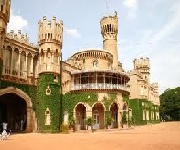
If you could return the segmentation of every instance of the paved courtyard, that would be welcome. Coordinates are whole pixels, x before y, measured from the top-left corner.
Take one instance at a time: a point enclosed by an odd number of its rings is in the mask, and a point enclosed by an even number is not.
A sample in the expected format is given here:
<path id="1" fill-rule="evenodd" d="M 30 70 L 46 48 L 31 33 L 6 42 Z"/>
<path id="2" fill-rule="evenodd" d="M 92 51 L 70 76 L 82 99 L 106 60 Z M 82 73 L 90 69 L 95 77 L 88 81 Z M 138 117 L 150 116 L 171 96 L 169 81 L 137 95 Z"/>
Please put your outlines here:
<path id="1" fill-rule="evenodd" d="M 44 134 L 36 133 L 20 134 L 16 134 L 12 135 L 9 139 L 4 141 L 0 141 L 0 150 L 58 150 L 62 149 L 67 150 L 97 150 L 95 149 L 104 150 L 180 150 L 180 122 L 171 122 L 169 123 L 162 123 L 154 125 L 140 126 L 133 128 L 135 129 L 121 130 L 119 129 L 115 130 L 101 131 L 91 132 L 87 132 L 64 134 Z"/>

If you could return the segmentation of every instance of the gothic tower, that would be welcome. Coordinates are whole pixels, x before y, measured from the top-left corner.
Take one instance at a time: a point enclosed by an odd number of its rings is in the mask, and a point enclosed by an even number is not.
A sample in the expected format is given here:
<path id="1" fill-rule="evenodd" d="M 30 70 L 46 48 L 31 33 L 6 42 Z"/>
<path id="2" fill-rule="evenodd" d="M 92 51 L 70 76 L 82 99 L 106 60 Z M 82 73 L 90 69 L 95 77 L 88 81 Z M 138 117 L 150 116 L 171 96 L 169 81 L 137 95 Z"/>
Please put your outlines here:
<path id="1" fill-rule="evenodd" d="M 141 73 L 143 77 L 144 81 L 145 79 L 149 85 L 150 83 L 150 65 L 149 58 L 141 58 L 139 59 L 134 59 L 134 69 Z"/>
<path id="2" fill-rule="evenodd" d="M 62 21 L 58 22 L 56 22 L 56 18 L 54 17 L 53 16 L 52 21 L 47 21 L 46 16 L 45 18 L 44 16 L 43 21 L 39 21 L 38 37 L 39 51 L 39 59 L 38 80 L 37 89 L 38 113 L 38 130 L 44 132 L 59 132 L 60 128 L 60 124 L 61 120 L 60 116 L 60 61 L 62 45 L 63 33 L 63 25 Z"/>
<path id="3" fill-rule="evenodd" d="M 103 49 L 110 52 L 113 56 L 113 62 L 112 69 L 117 70 L 118 68 L 118 55 L 117 42 L 118 26 L 118 18 L 117 13 L 116 11 L 114 16 L 106 16 L 101 19 L 100 23 L 101 29 L 101 33 L 103 37 Z"/>
<path id="4" fill-rule="evenodd" d="M 10 0 L 1 0 L 0 3 L 0 58 L 2 59 L 4 41 L 5 35 L 6 37 L 7 23 L 9 22 L 10 16 Z"/>

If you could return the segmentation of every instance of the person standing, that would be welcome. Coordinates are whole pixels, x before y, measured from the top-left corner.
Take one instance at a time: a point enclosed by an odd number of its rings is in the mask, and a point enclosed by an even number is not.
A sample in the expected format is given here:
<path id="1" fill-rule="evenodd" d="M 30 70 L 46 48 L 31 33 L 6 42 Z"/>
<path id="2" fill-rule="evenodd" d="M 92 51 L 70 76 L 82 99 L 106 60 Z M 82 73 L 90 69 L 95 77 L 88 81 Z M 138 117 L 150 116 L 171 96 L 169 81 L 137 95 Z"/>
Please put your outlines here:
<path id="1" fill-rule="evenodd" d="M 7 125 L 9 125 L 5 122 L 2 123 L 3 128 L 3 132 L 4 130 L 7 131 Z"/>
<path id="2" fill-rule="evenodd" d="M 22 118 L 20 124 L 21 124 L 20 129 L 22 132 L 24 124 L 24 122 Z"/>

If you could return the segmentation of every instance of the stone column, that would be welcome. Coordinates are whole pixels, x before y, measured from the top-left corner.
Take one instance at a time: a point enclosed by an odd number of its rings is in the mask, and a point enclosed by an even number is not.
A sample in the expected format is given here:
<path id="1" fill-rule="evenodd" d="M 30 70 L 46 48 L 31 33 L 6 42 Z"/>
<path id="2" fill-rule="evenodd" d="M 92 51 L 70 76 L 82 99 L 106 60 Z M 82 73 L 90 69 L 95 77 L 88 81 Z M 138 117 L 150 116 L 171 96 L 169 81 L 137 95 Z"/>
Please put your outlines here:
<path id="1" fill-rule="evenodd" d="M 6 49 L 2 50 L 4 51 L 3 62 L 3 75 L 5 75 L 5 71 L 6 67 L 5 69 L 6 63 Z"/>
<path id="2" fill-rule="evenodd" d="M 118 128 L 122 128 L 122 112 L 118 110 Z"/>
<path id="3" fill-rule="evenodd" d="M 18 74 L 18 78 L 22 77 L 21 76 L 21 70 L 20 65 L 21 67 L 21 60 L 20 62 L 21 58 L 21 51 L 19 50 L 18 63 L 19 64 L 18 69 L 19 73 Z"/>
<path id="4" fill-rule="evenodd" d="M 26 59 L 25 66 L 26 70 L 25 68 L 26 72 L 25 78 L 27 81 L 28 71 L 28 56 L 27 58 L 28 54 L 26 52 Z"/>
<path id="5" fill-rule="evenodd" d="M 31 123 L 32 119 L 32 107 L 27 107 L 27 118 L 26 122 L 27 120 L 26 132 L 31 132 L 32 130 L 32 121 Z"/>
<path id="6" fill-rule="evenodd" d="M 12 74 L 12 72 L 14 68 L 13 67 L 13 59 L 14 55 L 13 57 L 14 50 L 13 48 L 12 51 L 12 56 L 11 54 L 12 57 L 10 58 L 11 60 L 10 73 L 11 76 Z"/>
<path id="7" fill-rule="evenodd" d="M 34 75 L 32 74 L 33 72 L 33 56 L 29 59 L 31 59 L 30 62 L 30 76 Z"/>
<path id="8" fill-rule="evenodd" d="M 47 52 L 45 50 L 44 54 L 44 58 L 43 67 L 43 71 L 47 71 Z"/>

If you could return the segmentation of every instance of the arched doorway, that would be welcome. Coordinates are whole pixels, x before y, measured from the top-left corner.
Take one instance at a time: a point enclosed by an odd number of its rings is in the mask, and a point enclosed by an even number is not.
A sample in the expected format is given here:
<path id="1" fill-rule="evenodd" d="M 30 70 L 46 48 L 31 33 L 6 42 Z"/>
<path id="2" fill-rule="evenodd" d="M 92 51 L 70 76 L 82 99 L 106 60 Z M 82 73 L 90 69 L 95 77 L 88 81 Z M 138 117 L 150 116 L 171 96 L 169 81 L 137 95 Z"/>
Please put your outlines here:
<path id="1" fill-rule="evenodd" d="M 79 130 L 83 130 L 86 129 L 85 125 L 86 111 L 86 106 L 85 108 L 84 104 L 80 103 L 76 106 L 75 110 L 76 116 L 77 129 Z"/>
<path id="2" fill-rule="evenodd" d="M 2 118 L 0 121 L 0 122 L 5 121 L 7 121 L 9 125 L 9 128 L 13 131 L 21 131 L 20 124 L 21 120 L 25 121 L 23 123 L 24 125 L 22 129 L 27 132 L 32 132 L 35 128 L 35 115 L 33 115 L 32 104 L 30 97 L 25 93 L 21 90 L 17 88 L 12 87 L 8 87 L 8 88 L 0 90 L 0 108 L 3 108 L 1 109 L 0 110 L 0 118 Z M 20 122 L 19 121 L 20 119 Z"/>
<path id="3" fill-rule="evenodd" d="M 110 112 L 111 116 L 113 119 L 113 128 L 118 128 L 118 107 L 117 103 L 113 103 L 110 108 Z"/>
<path id="4" fill-rule="evenodd" d="M 104 110 L 105 112 L 103 104 L 99 103 L 97 103 L 93 106 L 92 110 L 92 114 L 94 122 L 94 129 L 103 129 L 104 127 Z"/>
<path id="5" fill-rule="evenodd" d="M 1 118 L 0 122 L 7 122 L 8 124 L 8 129 L 12 131 L 13 132 L 25 131 L 26 130 L 27 120 L 27 105 L 25 100 L 24 102 L 24 99 L 13 93 L 7 93 L 0 96 L 0 106 L 2 109 L 1 108 L 0 112 L 2 119 Z"/>

